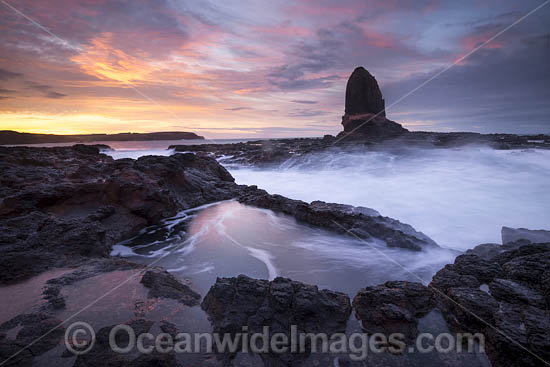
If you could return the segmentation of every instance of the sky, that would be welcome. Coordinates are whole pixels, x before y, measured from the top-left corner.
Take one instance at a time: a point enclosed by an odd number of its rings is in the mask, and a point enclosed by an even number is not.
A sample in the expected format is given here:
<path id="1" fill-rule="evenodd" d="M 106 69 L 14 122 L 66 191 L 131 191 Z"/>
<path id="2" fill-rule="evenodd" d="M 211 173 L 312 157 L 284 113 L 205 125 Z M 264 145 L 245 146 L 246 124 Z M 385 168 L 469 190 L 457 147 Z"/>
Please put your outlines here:
<path id="1" fill-rule="evenodd" d="M 341 132 L 346 81 L 355 67 L 363 66 L 376 77 L 386 101 L 387 117 L 413 130 L 525 133 L 550 133 L 550 4 L 541 0 L 448 1 L 438 0 L 337 0 L 271 1 L 97 0 L 72 1 L 60 0 L 0 0 L 0 130 L 58 134 L 174 131 L 192 131 L 209 138 L 321 136 Z M 505 29 L 503 33 L 477 50 L 485 42 Z"/>

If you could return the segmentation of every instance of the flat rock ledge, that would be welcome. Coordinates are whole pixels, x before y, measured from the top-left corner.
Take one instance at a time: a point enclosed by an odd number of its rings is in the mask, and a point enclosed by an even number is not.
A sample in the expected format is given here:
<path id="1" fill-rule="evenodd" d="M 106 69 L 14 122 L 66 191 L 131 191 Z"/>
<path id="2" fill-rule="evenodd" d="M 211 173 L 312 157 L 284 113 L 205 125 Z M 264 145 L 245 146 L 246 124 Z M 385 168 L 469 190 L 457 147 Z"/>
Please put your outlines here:
<path id="1" fill-rule="evenodd" d="M 315 201 L 309 204 L 299 200 L 292 200 L 280 195 L 272 195 L 254 186 L 245 188 L 237 200 L 241 203 L 271 210 L 293 216 L 300 221 L 338 233 L 352 236 L 361 239 L 367 240 L 375 238 L 385 241 L 388 247 L 397 247 L 417 251 L 427 247 L 439 247 L 434 241 L 421 232 L 416 231 L 413 227 L 388 217 L 381 216 L 376 210 L 364 207 L 356 207 L 348 205 Z"/>
<path id="2" fill-rule="evenodd" d="M 194 306 L 199 304 L 201 296 L 186 285 L 177 280 L 176 278 L 166 271 L 156 267 L 155 269 L 147 270 L 141 279 L 141 283 L 146 287 L 150 289 L 148 296 L 150 298 L 156 298 L 160 297 L 173 299 L 178 301 L 187 306 Z"/>
<path id="3" fill-rule="evenodd" d="M 343 333 L 346 328 L 346 324 L 351 312 L 350 300 L 346 294 L 327 290 L 319 290 L 317 286 L 305 284 L 285 278 L 279 277 L 272 281 L 252 279 L 244 275 L 232 278 L 218 278 L 205 297 L 201 306 L 208 314 L 213 326 L 214 332 L 235 334 L 241 332 L 243 326 L 247 326 L 250 333 L 262 332 L 264 326 L 268 326 L 270 334 L 279 333 L 285 333 L 290 339 L 291 325 L 297 325 L 297 333 L 325 333 L 330 336 L 335 333 Z M 306 353 L 270 354 L 262 353 L 260 357 L 267 366 L 299 365 L 310 354 Z M 228 361 L 236 356 L 226 354 L 219 356 Z"/>

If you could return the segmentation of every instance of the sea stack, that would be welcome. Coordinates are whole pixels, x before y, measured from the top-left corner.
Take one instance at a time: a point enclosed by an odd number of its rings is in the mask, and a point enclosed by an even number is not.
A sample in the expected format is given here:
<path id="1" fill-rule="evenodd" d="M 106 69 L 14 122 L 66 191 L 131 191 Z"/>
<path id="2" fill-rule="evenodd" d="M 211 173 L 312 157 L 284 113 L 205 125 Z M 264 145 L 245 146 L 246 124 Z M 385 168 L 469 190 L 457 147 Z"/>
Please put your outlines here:
<path id="1" fill-rule="evenodd" d="M 342 119 L 342 124 L 345 130 L 338 135 L 356 139 L 375 138 L 385 138 L 396 137 L 409 131 L 399 124 L 386 118 L 385 109 L 385 102 L 377 82 L 375 78 L 364 67 L 360 66 L 355 69 L 348 80 L 346 90 L 345 113 Z"/>
<path id="2" fill-rule="evenodd" d="M 346 88 L 345 113 L 347 115 L 354 115 L 371 113 L 372 114 L 378 114 L 383 117 L 385 117 L 385 110 L 384 100 L 376 79 L 363 67 L 357 67 L 349 77 Z"/>

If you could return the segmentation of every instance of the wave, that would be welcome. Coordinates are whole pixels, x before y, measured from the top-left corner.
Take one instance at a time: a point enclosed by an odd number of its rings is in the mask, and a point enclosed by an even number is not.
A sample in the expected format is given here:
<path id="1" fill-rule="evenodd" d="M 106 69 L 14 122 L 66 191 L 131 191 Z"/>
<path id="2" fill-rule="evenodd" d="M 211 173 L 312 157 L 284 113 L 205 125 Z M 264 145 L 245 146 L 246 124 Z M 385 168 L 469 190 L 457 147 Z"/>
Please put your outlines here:
<path id="1" fill-rule="evenodd" d="M 274 168 L 228 167 L 238 184 L 256 185 L 270 192 L 305 201 L 320 200 L 369 207 L 377 210 L 382 214 L 410 224 L 416 229 L 425 233 L 442 246 L 462 250 L 471 248 L 481 243 L 501 243 L 500 232 L 502 226 L 537 229 L 550 227 L 550 150 L 495 150 L 484 147 L 469 146 L 455 149 L 413 149 L 403 148 L 385 151 L 355 152 L 332 151 L 293 158 Z"/>

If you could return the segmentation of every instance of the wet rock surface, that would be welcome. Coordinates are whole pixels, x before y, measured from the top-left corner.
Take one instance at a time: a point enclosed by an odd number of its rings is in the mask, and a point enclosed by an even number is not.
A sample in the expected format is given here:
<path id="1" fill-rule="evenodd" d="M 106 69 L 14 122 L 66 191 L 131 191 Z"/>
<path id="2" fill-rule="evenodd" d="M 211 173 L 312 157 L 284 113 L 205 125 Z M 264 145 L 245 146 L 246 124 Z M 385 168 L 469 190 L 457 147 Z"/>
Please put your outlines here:
<path id="1" fill-rule="evenodd" d="M 435 275 L 430 286 L 434 288 L 437 305 L 451 326 L 457 331 L 473 333 L 483 333 L 486 338 L 486 350 L 493 366 L 523 365 L 536 366 L 543 366 L 550 356 L 550 296 L 549 292 L 550 260 L 550 243 L 519 245 L 509 243 L 503 246 L 509 248 L 487 253 L 487 244 L 480 252 L 485 258 L 472 254 L 476 251 L 457 257 L 454 264 L 448 265 Z"/>
<path id="2" fill-rule="evenodd" d="M 5 366 L 31 366 L 34 357 L 39 356 L 60 344 L 62 342 L 65 328 L 62 324 L 62 320 L 45 313 L 22 314 L 0 325 L 0 359 Z M 10 331 L 14 331 L 15 337 L 11 337 L 7 335 Z"/>
<path id="3" fill-rule="evenodd" d="M 288 161 L 297 160 L 314 153 L 323 152 L 336 154 L 342 151 L 352 153 L 382 150 L 390 150 L 404 147 L 430 149 L 463 147 L 469 145 L 479 145 L 501 150 L 514 149 L 550 149 L 550 135 L 523 136 L 507 134 L 450 133 L 428 132 L 403 132 L 401 125 L 385 118 L 372 118 L 373 123 L 365 127 L 367 134 L 361 134 L 355 137 L 347 133 L 373 116 L 358 117 L 345 117 L 348 127 L 338 138 L 329 135 L 322 138 L 305 138 L 260 140 L 229 144 L 173 145 L 169 147 L 177 152 L 191 152 L 196 154 L 214 157 L 224 164 L 235 164 L 261 167 L 268 166 L 276 166 Z"/>
<path id="4" fill-rule="evenodd" d="M 424 234 L 415 230 L 409 225 L 388 217 L 381 216 L 376 210 L 364 207 L 355 207 L 347 205 L 315 201 L 309 204 L 302 201 L 289 199 L 280 195 L 270 195 L 266 191 L 252 187 L 244 189 L 238 200 L 242 203 L 272 210 L 294 216 L 298 220 L 312 225 L 321 227 L 339 233 L 362 239 L 379 239 L 385 241 L 388 247 L 396 247 L 419 251 L 425 247 L 437 247 L 436 243 Z"/>
<path id="5" fill-rule="evenodd" d="M 379 115 L 364 113 L 366 114 L 354 115 L 344 115 L 342 119 L 342 123 L 344 131 L 338 134 L 337 138 L 341 139 L 358 140 L 363 140 L 368 138 L 385 139 L 397 137 L 408 132 L 402 125 Z"/>
<path id="6" fill-rule="evenodd" d="M 283 212 L 307 223 L 343 233 L 348 230 L 361 238 L 381 238 L 390 246 L 419 250 L 424 245 L 434 245 L 433 241 L 411 227 L 389 218 L 379 216 L 374 210 L 319 202 L 308 204 L 267 193 L 254 187 L 238 186 L 225 168 L 211 158 L 193 154 L 176 154 L 170 157 L 146 156 L 136 160 L 128 159 L 115 160 L 101 153 L 98 146 L 75 145 L 61 148 L 0 147 L 0 167 L 2 171 L 0 190 L 0 249 L 3 255 L 0 260 L 0 282 L 5 284 L 29 277 L 54 267 L 78 266 L 92 258 L 107 258 L 113 244 L 130 237 L 146 226 L 154 224 L 181 211 L 207 203 L 238 197 L 244 203 Z M 57 297 L 51 294 L 52 301 Z"/>
<path id="7" fill-rule="evenodd" d="M 359 238 L 384 240 L 390 246 L 416 250 L 437 245 L 426 236 L 407 225 L 386 217 L 372 209 L 317 201 L 309 203 L 269 194 L 257 188 L 236 185 L 228 172 L 213 159 L 199 154 L 180 154 L 170 157 L 144 157 L 137 160 L 125 159 L 116 161 L 99 153 L 99 147 L 78 145 L 66 148 L 0 148 L 0 167 L 2 171 L 0 190 L 0 281 L 6 284 L 60 265 L 75 267 L 70 273 L 48 281 L 42 295 L 46 301 L 40 312 L 22 314 L 0 326 L 0 355 L 8 357 L 21 350 L 22 345 L 59 321 L 56 316 L 67 306 L 62 288 L 104 272 L 127 269 L 137 270 L 144 267 L 124 260 L 108 257 L 113 244 L 134 234 L 141 229 L 181 210 L 224 199 L 235 198 L 243 203 L 291 215 L 302 222 L 344 234 L 350 232 Z M 459 257 L 437 273 L 430 286 L 438 290 L 431 293 L 419 283 L 391 282 L 361 290 L 354 299 L 354 309 L 365 330 L 378 331 L 398 330 L 411 339 L 418 333 L 418 319 L 433 307 L 433 299 L 454 330 L 485 333 L 487 340 L 487 349 L 493 365 L 537 365 L 541 362 L 525 349 L 544 359 L 549 359 L 550 243 L 530 243 L 521 229 L 522 237 L 504 245 L 485 244 Z M 240 276 L 236 278 L 219 278 L 202 303 L 202 308 L 210 315 L 214 330 L 236 332 L 244 325 L 261 332 L 261 326 L 271 326 L 272 332 L 283 331 L 293 322 L 304 331 L 340 332 L 344 330 L 351 311 L 348 296 L 282 278 L 269 281 Z M 188 306 L 198 305 L 200 296 L 161 269 L 152 269 L 144 273 L 142 284 L 150 288 L 150 297 L 175 299 Z M 76 365 L 97 365 L 98 361 L 110 365 L 177 365 L 173 355 L 144 355 L 134 359 L 111 354 L 100 341 L 96 352 L 76 359 Z M 59 344 L 63 334 L 53 333 L 42 342 L 22 351 L 7 364 L 26 366 Z M 268 365 L 285 365 L 302 361 L 303 356 L 265 354 L 259 359 Z M 178 329 L 169 323 L 163 323 L 160 330 L 173 334 Z M 315 140 L 310 149 L 317 149 L 334 139 Z M 137 321 L 136 327 L 150 328 L 149 322 Z M 223 355 L 222 361 L 232 361 L 233 355 Z M 110 327 L 99 333 L 103 339 L 108 333 Z"/>
<path id="8" fill-rule="evenodd" d="M 201 307 L 206 311 L 210 318 L 215 332 L 235 334 L 242 331 L 243 326 L 247 326 L 250 333 L 262 333 L 264 326 L 268 326 L 270 334 L 283 333 L 287 335 L 290 341 L 291 325 L 296 325 L 298 333 L 325 333 L 329 335 L 344 332 L 351 309 L 349 297 L 342 293 L 326 290 L 319 290 L 317 286 L 309 285 L 279 277 L 271 281 L 253 279 L 243 275 L 233 278 L 219 278 L 204 298 Z M 309 353 L 288 353 L 280 354 L 262 353 L 261 357 L 265 364 L 271 366 L 296 365 L 308 357 Z M 228 363 L 236 356 L 231 354 L 219 355 L 224 360 Z M 258 346 L 263 346 L 259 341 Z"/>
<path id="9" fill-rule="evenodd" d="M 240 143 L 228 144 L 175 145 L 168 147 L 178 152 L 192 152 L 202 155 L 207 155 L 212 156 L 220 160 L 220 162 L 238 164 L 263 165 L 278 164 L 284 162 L 290 158 L 323 150 L 329 148 L 332 141 L 330 138 L 322 139 L 296 138 L 298 139 L 281 139 L 252 141 Z"/>
<path id="10" fill-rule="evenodd" d="M 190 287 L 178 281 L 176 278 L 166 271 L 161 269 L 152 269 L 146 271 L 141 280 L 141 283 L 146 287 L 150 289 L 149 294 L 149 298 L 158 297 L 170 298 L 177 300 L 185 305 L 190 306 L 198 305 L 201 297 L 198 293 L 194 292 Z"/>
<path id="11" fill-rule="evenodd" d="M 0 282 L 9 283 L 41 272 L 51 267 L 62 266 L 92 257 L 107 257 L 113 244 L 134 234 L 143 227 L 155 223 L 184 209 L 235 196 L 235 185 L 230 174 L 213 159 L 189 154 L 176 155 L 169 157 L 147 156 L 135 160 L 129 159 L 114 160 L 108 156 L 101 154 L 97 146 L 76 145 L 72 147 L 54 148 L 0 147 L 0 198 L 0 248 L 2 255 L 0 262 Z"/>
<path id="12" fill-rule="evenodd" d="M 363 329 L 370 334 L 381 333 L 388 335 L 394 333 L 400 333 L 404 334 L 406 342 L 411 343 L 418 334 L 418 318 L 424 316 L 434 308 L 435 304 L 432 292 L 425 286 L 420 283 L 409 282 L 405 281 L 390 281 L 380 285 L 367 287 L 359 290 L 353 301 L 353 308 L 358 318 L 362 323 Z"/>

